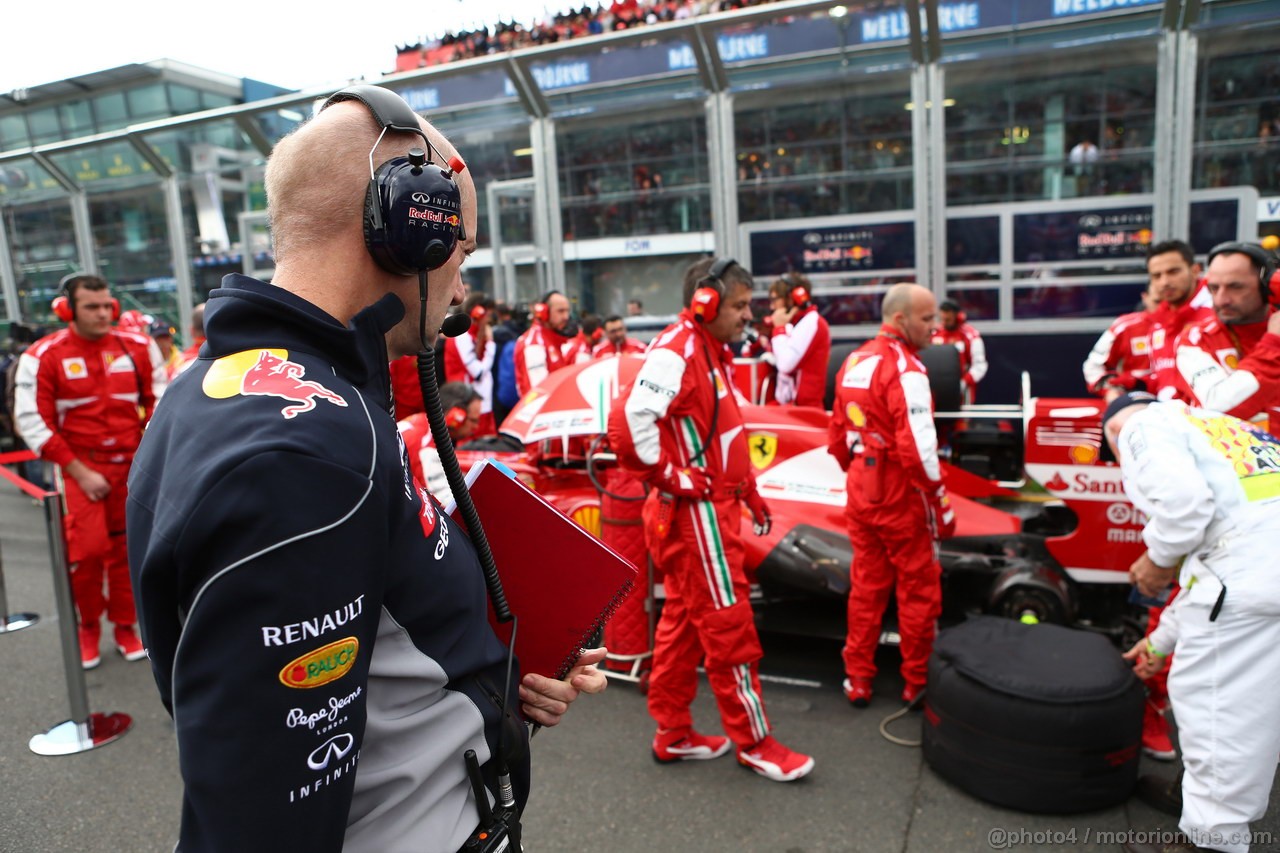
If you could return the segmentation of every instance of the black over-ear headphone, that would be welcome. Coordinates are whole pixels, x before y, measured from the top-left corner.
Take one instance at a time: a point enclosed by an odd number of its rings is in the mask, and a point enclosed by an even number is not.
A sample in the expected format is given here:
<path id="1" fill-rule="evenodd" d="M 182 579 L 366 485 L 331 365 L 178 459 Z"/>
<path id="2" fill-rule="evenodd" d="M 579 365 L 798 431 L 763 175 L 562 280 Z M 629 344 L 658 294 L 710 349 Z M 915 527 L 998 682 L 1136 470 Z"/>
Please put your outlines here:
<path id="1" fill-rule="evenodd" d="M 398 94 L 378 86 L 363 84 L 346 88 L 332 95 L 320 109 L 345 100 L 356 100 L 368 108 L 382 130 L 369 155 L 371 177 L 366 193 L 363 224 L 365 245 L 380 267 L 395 274 L 410 275 L 439 268 L 451 257 L 459 239 L 464 239 L 460 192 L 453 175 L 465 169 L 465 163 L 455 156 L 444 166 L 432 159 L 438 154 L 419 125 L 418 116 Z M 415 147 L 410 149 L 407 156 L 395 157 L 374 168 L 373 156 L 378 144 L 388 131 L 412 133 L 422 137 L 427 152 Z"/>
<path id="2" fill-rule="evenodd" d="M 1260 291 L 1264 302 L 1270 302 L 1270 280 L 1277 267 L 1277 256 L 1257 243 L 1229 241 L 1219 244 L 1211 249 L 1208 255 L 1207 263 L 1211 263 L 1218 255 L 1236 253 L 1243 254 L 1250 258 L 1258 269 Z"/>
<path id="3" fill-rule="evenodd" d="M 717 317 L 724 289 L 722 277 L 729 268 L 737 263 L 734 259 L 725 257 L 716 259 L 704 277 L 699 281 L 690 301 L 690 309 L 696 321 L 702 323 L 712 323 Z"/>

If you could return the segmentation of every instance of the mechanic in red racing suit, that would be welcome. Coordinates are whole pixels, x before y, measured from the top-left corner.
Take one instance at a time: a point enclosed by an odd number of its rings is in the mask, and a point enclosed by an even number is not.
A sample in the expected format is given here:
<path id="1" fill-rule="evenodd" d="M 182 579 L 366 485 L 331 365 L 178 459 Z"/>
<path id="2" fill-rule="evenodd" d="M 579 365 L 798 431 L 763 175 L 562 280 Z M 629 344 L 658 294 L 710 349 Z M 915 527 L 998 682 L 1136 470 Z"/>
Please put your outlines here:
<path id="1" fill-rule="evenodd" d="M 513 355 L 517 390 L 522 397 L 550 374 L 572 363 L 565 356 L 577 333 L 571 322 L 571 307 L 567 297 L 557 291 L 550 291 L 531 307 L 533 323 L 516 341 Z"/>
<path id="2" fill-rule="evenodd" d="M 146 335 L 110 327 L 119 309 L 106 281 L 94 275 L 75 275 L 64 280 L 61 317 L 69 321 L 68 327 L 36 342 L 21 355 L 16 376 L 15 421 L 27 445 L 44 459 L 58 465 L 67 507 L 67 556 L 79 622 L 79 638 L 82 666 L 88 670 L 100 664 L 101 620 L 104 611 L 114 626 L 114 645 L 128 661 L 141 660 L 146 655 L 135 628 L 136 616 L 127 560 L 125 526 L 128 472 L 145 424 L 167 384 L 167 374 L 156 343 Z"/>
<path id="3" fill-rule="evenodd" d="M 750 319 L 751 275 L 730 259 L 704 259 L 693 264 L 684 275 L 684 308 L 677 321 L 655 339 L 630 390 L 617 398 L 610 413 L 608 435 L 623 467 L 652 486 L 643 513 L 647 546 L 665 579 L 666 598 L 654 642 L 648 708 L 658 727 L 651 749 L 659 762 L 716 758 L 736 744 L 738 761 L 771 781 L 792 781 L 808 774 L 814 766 L 813 758 L 793 751 L 771 737 L 757 670 L 762 651 L 753 622 L 740 533 L 744 501 L 751 514 L 757 535 L 765 535 L 771 523 L 768 508 L 756 490 L 742 418 L 730 374 L 732 355 L 726 344 L 739 338 Z M 693 729 L 690 707 L 697 691 L 697 664 L 705 657 L 705 672 L 716 697 L 725 737 L 700 735 Z"/>
<path id="4" fill-rule="evenodd" d="M 930 386 L 925 368 L 915 354 L 928 345 L 936 316 L 934 295 L 915 284 L 898 284 L 887 291 L 882 304 L 882 325 L 878 335 L 848 357 L 838 375 L 829 432 L 829 451 L 847 472 L 848 525 L 854 553 L 848 609 L 848 633 L 844 651 L 845 695 L 857 708 L 869 705 L 875 671 L 874 656 L 889 595 L 896 585 L 905 702 L 913 702 L 923 689 L 941 604 L 940 569 L 936 540 L 953 535 L 955 521 L 940 471 Z"/>
<path id="5" fill-rule="evenodd" d="M 1212 298 L 1214 315 L 1183 330 L 1176 343 L 1177 397 L 1192 404 L 1254 422 L 1271 432 L 1280 420 L 1280 314 L 1269 306 L 1269 279 L 1277 264 L 1274 256 L 1257 244 L 1232 242 L 1215 247 L 1210 253 L 1205 285 Z"/>

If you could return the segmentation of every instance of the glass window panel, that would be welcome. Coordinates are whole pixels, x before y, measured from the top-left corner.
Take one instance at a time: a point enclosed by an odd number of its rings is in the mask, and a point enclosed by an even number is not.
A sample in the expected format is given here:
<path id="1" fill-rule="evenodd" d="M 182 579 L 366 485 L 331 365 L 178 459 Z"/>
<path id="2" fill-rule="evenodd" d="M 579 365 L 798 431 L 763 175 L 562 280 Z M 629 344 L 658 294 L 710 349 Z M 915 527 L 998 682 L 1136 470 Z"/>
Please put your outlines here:
<path id="1" fill-rule="evenodd" d="M 212 109 L 229 106 L 236 103 L 236 99 L 228 95 L 219 94 L 205 91 L 201 93 L 201 101 L 203 109 Z"/>
<path id="2" fill-rule="evenodd" d="M 1280 79 L 1280 58 L 1273 47 L 1280 34 L 1280 24 L 1273 20 L 1267 25 L 1210 29 L 1204 35 L 1197 84 L 1197 105 L 1193 149 L 1192 187 L 1201 188 L 1252 185 L 1264 196 L 1280 194 L 1280 98 L 1276 84 Z"/>
<path id="3" fill-rule="evenodd" d="M 710 228 L 709 178 L 704 116 L 700 110 L 682 109 L 631 115 L 559 123 L 557 147 L 565 239 L 704 231 Z"/>
<path id="4" fill-rule="evenodd" d="M 169 88 L 169 98 L 175 116 L 193 112 L 201 111 L 201 101 L 199 91 L 188 86 L 170 83 Z"/>
<path id="5" fill-rule="evenodd" d="M 946 125 L 947 203 L 970 204 L 1148 192 L 1152 191 L 1155 100 L 1155 41 L 1142 38 L 1121 51 L 1113 47 L 1058 51 L 1050 70 L 1039 56 L 1017 55 L 1010 59 L 958 62 L 948 65 Z"/>
<path id="6" fill-rule="evenodd" d="M 156 83 L 127 91 L 126 95 L 129 111 L 132 120 L 137 121 L 165 117 L 172 114 L 168 103 L 164 84 Z"/>
<path id="7" fill-rule="evenodd" d="M 947 291 L 947 297 L 959 303 L 969 320 L 999 320 L 999 293 L 998 289 L 988 288 L 984 289 L 948 286 Z"/>
<path id="8" fill-rule="evenodd" d="M 36 323 L 53 321 L 49 303 L 57 293 L 58 284 L 62 276 L 81 268 L 75 244 L 73 220 L 69 204 L 62 198 L 5 209 L 5 222 L 19 285 L 19 295 L 23 316 Z"/>
<path id="9" fill-rule="evenodd" d="M 28 125 L 33 143 L 42 143 L 59 141 L 64 138 L 56 109 L 52 107 L 43 108 L 30 110 L 27 114 Z"/>
<path id="10" fill-rule="evenodd" d="M 29 137 L 25 120 L 22 114 L 12 114 L 0 116 L 0 150 L 8 150 L 27 146 L 29 142 Z"/>
<path id="11" fill-rule="evenodd" d="M 94 111 L 97 118 L 97 124 L 99 132 L 117 129 L 128 125 L 130 121 L 124 93 L 120 92 L 114 92 L 101 95 L 96 97 L 93 102 Z"/>
<path id="12" fill-rule="evenodd" d="M 62 126 L 67 138 L 73 138 L 92 134 L 94 130 L 93 114 L 88 101 L 78 101 L 60 105 L 58 109 Z"/>
<path id="13" fill-rule="evenodd" d="M 739 96 L 735 123 L 739 216 L 743 222 L 913 208 L 911 112 L 905 108 L 909 86 L 905 77 L 884 74 L 876 87 L 847 85 L 833 91 L 814 86 L 799 90 L 777 91 L 755 97 Z"/>

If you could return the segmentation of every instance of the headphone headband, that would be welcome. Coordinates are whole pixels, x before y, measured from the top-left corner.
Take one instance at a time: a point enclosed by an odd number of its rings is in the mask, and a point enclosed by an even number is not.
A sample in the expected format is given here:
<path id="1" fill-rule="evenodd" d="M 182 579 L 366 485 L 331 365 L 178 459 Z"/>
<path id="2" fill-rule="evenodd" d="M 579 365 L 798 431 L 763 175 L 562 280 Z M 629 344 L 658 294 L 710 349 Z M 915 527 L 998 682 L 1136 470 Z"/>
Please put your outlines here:
<path id="1" fill-rule="evenodd" d="M 733 258 L 725 257 L 721 257 L 716 260 L 708 271 L 707 278 L 712 279 L 719 283 L 724 274 L 729 268 L 737 263 Z"/>
<path id="2" fill-rule="evenodd" d="M 417 115 L 403 98 L 397 94 L 381 87 L 367 84 L 360 84 L 345 88 L 329 97 L 321 107 L 320 112 L 336 103 L 351 100 L 359 101 L 368 109 L 382 130 L 393 130 L 417 134 L 428 144 L 428 150 L 434 150 L 420 126 Z"/>

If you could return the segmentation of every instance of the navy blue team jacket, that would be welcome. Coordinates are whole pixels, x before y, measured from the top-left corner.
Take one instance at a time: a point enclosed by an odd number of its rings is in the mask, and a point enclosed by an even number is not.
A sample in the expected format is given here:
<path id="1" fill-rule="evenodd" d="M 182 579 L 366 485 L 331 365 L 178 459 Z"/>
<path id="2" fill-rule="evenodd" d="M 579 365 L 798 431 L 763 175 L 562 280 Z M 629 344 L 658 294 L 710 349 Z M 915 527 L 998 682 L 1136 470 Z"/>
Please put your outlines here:
<path id="1" fill-rule="evenodd" d="M 475 748 L 492 790 L 507 653 L 485 620 L 488 597 L 471 543 L 413 481 L 391 413 L 384 333 L 403 317 L 403 304 L 393 295 L 364 310 L 348 328 L 296 295 L 243 276 L 228 276 L 206 304 L 207 341 L 198 360 L 171 384 L 145 434 L 129 476 L 128 535 L 130 563 L 141 628 L 162 700 L 174 717 L 184 789 L 180 851 L 454 851 L 479 820 L 466 779 L 463 752 Z M 505 742 L 522 807 L 528 788 L 527 736 L 514 711 L 507 711 Z M 519 706 L 513 673 L 509 705 Z"/>

